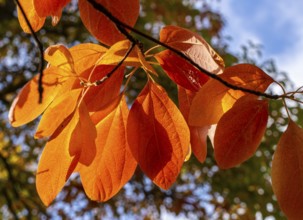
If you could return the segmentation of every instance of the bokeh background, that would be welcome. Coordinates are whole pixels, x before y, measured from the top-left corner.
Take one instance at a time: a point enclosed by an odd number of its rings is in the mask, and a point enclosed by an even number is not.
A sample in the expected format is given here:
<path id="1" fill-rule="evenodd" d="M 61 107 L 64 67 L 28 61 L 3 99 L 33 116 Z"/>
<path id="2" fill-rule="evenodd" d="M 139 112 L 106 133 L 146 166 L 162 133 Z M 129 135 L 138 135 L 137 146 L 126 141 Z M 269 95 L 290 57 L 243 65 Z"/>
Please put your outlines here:
<path id="1" fill-rule="evenodd" d="M 272 156 L 279 138 L 287 123 L 282 101 L 270 101 L 270 118 L 267 130 L 261 145 L 254 157 L 238 167 L 223 171 L 218 168 L 214 160 L 212 148 L 209 143 L 207 160 L 201 165 L 193 156 L 184 165 L 176 184 L 168 191 L 161 190 L 142 174 L 139 168 L 130 182 L 112 199 L 103 203 L 92 202 L 85 196 L 79 177 L 74 175 L 50 207 L 46 208 L 40 201 L 35 188 L 35 168 L 45 142 L 33 139 L 37 120 L 19 128 L 12 128 L 8 122 L 8 110 L 19 89 L 32 77 L 36 74 L 39 61 L 38 50 L 31 36 L 22 32 L 16 17 L 16 8 L 13 1 L 0 0 L 0 168 L 0 219 L 194 219 L 285 219 L 278 206 L 271 188 L 270 175 Z M 214 47 L 223 58 L 227 66 L 244 62 L 255 64 L 260 67 L 276 80 L 283 84 L 290 91 L 303 84 L 301 73 L 303 47 L 302 16 L 299 9 L 303 3 L 298 1 L 279 1 L 260 0 L 256 1 L 214 0 L 141 0 L 141 13 L 136 28 L 157 38 L 160 30 L 164 25 L 177 25 L 198 32 Z M 45 27 L 37 33 L 45 48 L 51 45 L 60 43 L 70 47 L 83 42 L 97 42 L 83 27 L 77 8 L 77 1 L 73 1 L 65 9 L 61 20 L 56 27 L 52 27 L 49 19 Z M 145 83 L 144 74 L 137 74 L 130 84 L 128 91 L 129 101 L 133 100 Z M 176 87 L 165 74 L 160 74 L 161 83 L 167 90 L 172 98 L 176 99 Z M 291 112 L 295 115 L 294 119 L 302 123 L 303 111 L 297 103 L 291 103 Z M 140 38 L 146 49 L 154 45 L 144 39 Z"/>

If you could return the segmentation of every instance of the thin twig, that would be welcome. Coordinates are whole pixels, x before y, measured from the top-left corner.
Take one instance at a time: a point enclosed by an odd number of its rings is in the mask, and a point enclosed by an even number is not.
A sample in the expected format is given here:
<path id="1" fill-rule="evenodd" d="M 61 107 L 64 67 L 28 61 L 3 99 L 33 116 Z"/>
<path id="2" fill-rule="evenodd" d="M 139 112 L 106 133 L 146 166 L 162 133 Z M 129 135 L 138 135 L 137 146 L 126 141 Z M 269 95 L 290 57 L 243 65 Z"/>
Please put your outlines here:
<path id="1" fill-rule="evenodd" d="M 103 83 L 106 79 L 110 78 L 113 73 L 120 67 L 129 55 L 135 46 L 136 44 L 133 42 L 131 42 L 131 44 L 127 51 L 126 52 L 124 56 L 114 67 L 114 68 L 101 79 L 93 82 L 87 82 L 81 81 L 80 84 L 85 87 L 96 86 L 97 86 Z"/>
<path id="2" fill-rule="evenodd" d="M 20 0 L 15 0 L 15 1 L 25 20 L 27 25 L 30 30 L 31 34 L 33 37 L 38 47 L 40 55 L 40 61 L 38 69 L 40 73 L 39 77 L 38 82 L 39 103 L 42 103 L 43 95 L 43 84 L 42 82 L 43 78 L 44 60 L 44 51 L 43 46 L 41 42 L 37 36 L 24 10 L 22 6 L 19 1 Z"/>
<path id="3" fill-rule="evenodd" d="M 234 90 L 238 90 L 259 96 L 262 96 L 271 99 L 278 99 L 282 97 L 279 95 L 274 95 L 254 90 L 249 89 L 239 86 L 234 85 L 226 81 L 219 76 L 205 69 L 200 66 L 195 62 L 180 51 L 146 34 L 134 28 L 123 22 L 113 15 L 102 5 L 98 3 L 94 0 L 87 0 L 94 8 L 102 13 L 118 26 L 120 26 L 133 32 L 141 36 L 150 41 L 160 45 L 168 49 L 187 61 L 188 62 L 206 75 L 220 82 L 226 86 Z M 125 35 L 128 39 L 129 34 L 127 31 L 127 35 Z M 124 34 L 123 31 L 122 34 Z"/>

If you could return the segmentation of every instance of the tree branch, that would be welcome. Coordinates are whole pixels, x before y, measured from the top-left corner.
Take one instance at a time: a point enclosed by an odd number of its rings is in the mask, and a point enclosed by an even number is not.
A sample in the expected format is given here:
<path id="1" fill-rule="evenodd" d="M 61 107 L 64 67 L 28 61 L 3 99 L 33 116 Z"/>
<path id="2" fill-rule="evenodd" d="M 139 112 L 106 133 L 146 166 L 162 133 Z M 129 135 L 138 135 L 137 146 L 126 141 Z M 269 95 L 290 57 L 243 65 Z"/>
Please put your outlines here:
<path id="1" fill-rule="evenodd" d="M 265 97 L 271 99 L 278 99 L 284 97 L 285 99 L 285 96 L 278 95 L 274 95 L 257 91 L 255 90 L 249 89 L 239 86 L 237 86 L 226 81 L 219 76 L 205 69 L 200 66 L 195 62 L 180 51 L 144 33 L 134 28 L 123 22 L 116 17 L 110 12 L 102 5 L 98 3 L 94 0 L 87 0 L 95 9 L 102 13 L 107 17 L 114 23 L 115 23 L 117 27 L 122 27 L 135 33 L 141 36 L 150 41 L 160 45 L 167 49 L 168 49 L 176 54 L 188 62 L 202 72 L 211 78 L 212 78 L 220 82 L 226 86 L 234 90 L 238 90 L 249 93 L 254 95 L 259 96 Z M 127 31 L 126 34 L 124 32 L 120 32 L 123 34 L 129 39 L 130 34 Z"/>
<path id="2" fill-rule="evenodd" d="M 15 0 L 15 1 L 21 12 L 25 20 L 27 25 L 30 30 L 31 34 L 33 37 L 38 47 L 40 54 L 40 61 L 38 69 L 40 73 L 38 81 L 39 102 L 40 103 L 42 102 L 43 96 L 43 85 L 42 81 L 43 77 L 44 61 L 44 51 L 43 46 L 41 42 L 37 36 L 24 10 L 22 6 L 19 1 L 20 0 Z"/>

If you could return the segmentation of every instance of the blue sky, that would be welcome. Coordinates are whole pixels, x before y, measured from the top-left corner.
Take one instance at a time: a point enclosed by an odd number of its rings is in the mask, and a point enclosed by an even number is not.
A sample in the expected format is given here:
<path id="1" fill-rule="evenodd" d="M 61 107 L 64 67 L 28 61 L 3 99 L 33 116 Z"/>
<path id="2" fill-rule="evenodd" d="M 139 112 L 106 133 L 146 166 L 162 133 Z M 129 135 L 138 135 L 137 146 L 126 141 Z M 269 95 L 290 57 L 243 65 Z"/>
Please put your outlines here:
<path id="1" fill-rule="evenodd" d="M 274 58 L 277 64 L 279 69 L 287 72 L 291 79 L 295 82 L 297 86 L 303 86 L 303 4 L 303 0 L 222 0 L 218 2 L 213 0 L 211 2 L 217 10 L 221 11 L 226 20 L 226 27 L 224 31 L 225 34 L 232 37 L 231 48 L 234 51 L 239 51 L 241 45 L 246 44 L 250 40 L 256 43 L 263 45 L 263 58 Z"/>

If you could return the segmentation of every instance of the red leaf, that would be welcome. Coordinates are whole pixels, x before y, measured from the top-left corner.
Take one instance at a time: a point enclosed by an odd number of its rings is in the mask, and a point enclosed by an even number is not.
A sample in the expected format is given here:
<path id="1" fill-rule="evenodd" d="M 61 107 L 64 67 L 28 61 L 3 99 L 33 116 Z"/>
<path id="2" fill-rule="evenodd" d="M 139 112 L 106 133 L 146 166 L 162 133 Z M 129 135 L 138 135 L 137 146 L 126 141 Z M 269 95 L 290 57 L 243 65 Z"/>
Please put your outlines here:
<path id="1" fill-rule="evenodd" d="M 199 35 L 187 29 L 175 26 L 166 26 L 161 30 L 160 35 L 160 41 L 161 41 L 169 45 L 182 52 L 201 67 L 215 74 L 221 73 L 224 69 L 224 61 L 203 38 Z"/>
<path id="2" fill-rule="evenodd" d="M 157 54 L 155 57 L 159 63 L 168 75 L 174 82 L 183 87 L 192 91 L 198 91 L 202 86 L 208 79 L 208 77 L 186 61 L 182 58 L 175 54 L 169 50 L 165 50 Z"/>
<path id="3" fill-rule="evenodd" d="M 131 108 L 127 123 L 127 132 L 128 142 L 135 158 L 143 171 L 155 184 L 164 189 L 168 189 L 175 181 L 180 171 L 185 158 L 188 152 L 189 146 L 189 129 L 182 115 L 173 102 L 169 98 L 165 92 L 158 86 L 151 82 L 148 83 L 139 95 Z"/>
<path id="4" fill-rule="evenodd" d="M 126 121 L 128 113 L 128 109 L 123 97 L 121 104 L 103 120 L 99 122 L 96 126 L 98 134 L 97 135 L 96 145 L 98 146 L 95 158 L 91 164 L 87 166 L 83 165 L 79 166 L 79 170 L 82 182 L 86 193 L 92 200 L 105 201 L 109 199 L 113 196 L 127 183 L 134 173 L 137 164 L 131 153 L 126 140 Z"/>
<path id="5" fill-rule="evenodd" d="M 80 15 L 83 22 L 86 27 L 90 32 L 94 36 L 101 42 L 108 45 L 111 45 L 121 40 L 125 40 L 125 36 L 118 31 L 114 23 L 112 22 L 100 12 L 93 8 L 90 3 L 86 0 L 79 0 L 79 5 Z M 139 15 L 139 0 L 130 0 L 126 1 L 122 0 L 110 0 L 112 1 L 104 0 L 97 0 L 95 1 L 103 6 L 109 11 L 117 18 L 130 26 L 134 26 L 135 23 Z"/>
<path id="6" fill-rule="evenodd" d="M 207 151 L 207 142 L 206 144 L 209 126 L 200 127 L 190 126 L 189 125 L 190 133 L 190 140 L 192 151 L 198 160 L 202 163 L 206 159 Z M 188 120 L 188 117 L 191 103 L 196 93 L 190 91 L 183 88 L 179 86 L 178 89 L 178 93 L 179 107 L 181 112 L 186 120 Z"/>
<path id="7" fill-rule="evenodd" d="M 59 18 L 57 19 L 60 19 L 63 7 L 64 7 L 71 1 L 69 0 L 32 0 L 36 11 L 37 11 L 37 13 L 40 17 L 55 16 Z"/>
<path id="8" fill-rule="evenodd" d="M 277 198 L 277 200 L 283 212 L 284 212 L 288 219 L 303 219 L 303 151 L 303 129 L 296 124 L 290 120 L 287 130 L 283 133 L 279 142 L 276 149 L 272 163 L 272 182 L 273 190 Z"/>
<path id="9" fill-rule="evenodd" d="M 244 97 L 237 101 L 233 107 L 229 111 L 225 113 L 219 121 L 216 130 L 214 140 L 214 148 L 215 158 L 220 168 L 227 169 L 236 166 L 250 158 L 254 154 L 260 143 L 266 129 L 268 114 L 268 102 L 263 100 L 257 100 Z"/>

